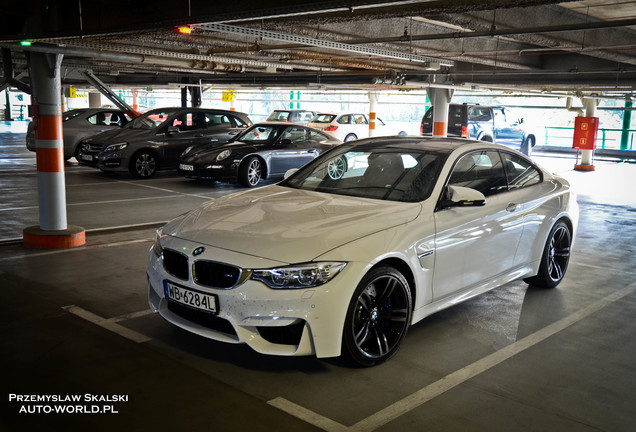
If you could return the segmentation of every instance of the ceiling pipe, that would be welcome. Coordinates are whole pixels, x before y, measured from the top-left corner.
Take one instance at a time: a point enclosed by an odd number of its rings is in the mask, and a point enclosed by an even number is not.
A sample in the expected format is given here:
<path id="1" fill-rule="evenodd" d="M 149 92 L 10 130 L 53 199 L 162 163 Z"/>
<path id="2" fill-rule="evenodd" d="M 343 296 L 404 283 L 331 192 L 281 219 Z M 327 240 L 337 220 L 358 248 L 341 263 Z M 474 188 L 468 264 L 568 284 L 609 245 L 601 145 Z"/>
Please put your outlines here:
<path id="1" fill-rule="evenodd" d="M 18 51 L 38 52 L 56 54 L 62 54 L 66 56 L 87 57 L 121 63 L 151 64 L 193 68 L 197 61 L 166 58 L 136 54 L 119 53 L 102 51 L 92 51 L 79 48 L 73 48 L 50 45 L 34 44 L 28 47 L 10 43 L 0 43 L 0 47 Z M 218 64 L 213 61 L 205 62 L 203 69 L 212 70 L 227 71 L 227 66 Z"/>

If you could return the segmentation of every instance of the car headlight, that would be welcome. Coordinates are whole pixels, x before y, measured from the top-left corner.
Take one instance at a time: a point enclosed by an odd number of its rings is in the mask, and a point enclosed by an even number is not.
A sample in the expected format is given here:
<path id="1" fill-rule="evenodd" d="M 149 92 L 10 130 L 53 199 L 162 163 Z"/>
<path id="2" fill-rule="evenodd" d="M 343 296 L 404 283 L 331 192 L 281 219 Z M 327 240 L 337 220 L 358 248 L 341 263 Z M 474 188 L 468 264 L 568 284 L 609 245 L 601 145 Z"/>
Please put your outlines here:
<path id="1" fill-rule="evenodd" d="M 230 150 L 222 150 L 224 151 L 220 152 L 216 158 L 216 161 L 221 161 L 227 158 L 231 155 L 232 151 Z"/>
<path id="2" fill-rule="evenodd" d="M 194 145 L 192 145 L 188 147 L 181 153 L 181 157 L 183 157 L 189 153 L 194 147 Z"/>
<path id="3" fill-rule="evenodd" d="M 154 242 L 152 248 L 153 253 L 155 254 L 157 258 L 160 258 L 163 250 L 161 244 L 161 239 L 163 236 L 160 230 L 157 230 L 156 233 Z"/>
<path id="4" fill-rule="evenodd" d="M 128 145 L 128 143 L 117 143 L 119 144 L 114 144 L 107 146 L 104 150 L 104 152 L 110 152 L 117 151 L 125 149 Z"/>
<path id="5" fill-rule="evenodd" d="M 251 279 L 262 282 L 269 287 L 275 289 L 297 289 L 315 287 L 327 283 L 337 275 L 346 265 L 346 263 L 340 262 L 318 262 L 267 269 L 261 269 L 253 270 Z"/>

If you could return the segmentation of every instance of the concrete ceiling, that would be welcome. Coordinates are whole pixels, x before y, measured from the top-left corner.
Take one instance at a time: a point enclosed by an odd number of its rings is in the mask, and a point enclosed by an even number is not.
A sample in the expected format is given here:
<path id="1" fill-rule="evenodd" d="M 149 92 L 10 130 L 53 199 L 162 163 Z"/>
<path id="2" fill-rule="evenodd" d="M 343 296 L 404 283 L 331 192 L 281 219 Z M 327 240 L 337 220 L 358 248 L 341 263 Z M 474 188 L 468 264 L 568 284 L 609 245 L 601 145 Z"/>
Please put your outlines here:
<path id="1" fill-rule="evenodd" d="M 63 84 L 82 84 L 84 70 L 92 70 L 103 82 L 120 86 L 139 86 L 177 84 L 216 85 L 230 88 L 247 87 L 395 88 L 407 89 L 446 85 L 502 89 L 521 89 L 528 92 L 579 93 L 621 97 L 635 93 L 636 86 L 636 0 L 588 0 L 564 2 L 545 0 L 418 0 L 280 1 L 237 0 L 223 4 L 201 0 L 157 0 L 150 3 L 126 0 L 111 0 L 107 2 L 49 0 L 9 1 L 0 28 L 4 82 L 28 84 L 26 53 L 33 50 L 63 54 Z M 190 35 L 175 33 L 175 26 L 188 24 L 193 29 Z M 32 41 L 31 47 L 23 47 L 17 42 L 27 39 Z"/>

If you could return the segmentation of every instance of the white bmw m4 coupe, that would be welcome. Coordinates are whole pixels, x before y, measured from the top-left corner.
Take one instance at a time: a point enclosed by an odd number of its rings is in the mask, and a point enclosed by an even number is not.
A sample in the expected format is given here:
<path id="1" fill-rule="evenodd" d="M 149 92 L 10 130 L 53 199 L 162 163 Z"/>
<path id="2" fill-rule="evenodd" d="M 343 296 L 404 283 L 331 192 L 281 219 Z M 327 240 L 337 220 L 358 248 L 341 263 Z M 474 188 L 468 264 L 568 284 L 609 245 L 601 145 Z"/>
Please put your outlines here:
<path id="1" fill-rule="evenodd" d="M 148 261 L 149 301 L 151 309 L 173 324 L 203 337 L 230 343 L 245 343 L 260 353 L 275 355 L 314 355 L 320 358 L 342 356 L 361 367 L 379 364 L 396 353 L 410 326 L 438 311 L 519 278 L 531 285 L 552 288 L 564 279 L 578 220 L 578 205 L 567 181 L 546 171 L 526 156 L 505 146 L 460 139 L 385 137 L 360 140 L 336 146 L 277 184 L 212 200 L 172 221 L 158 231 Z"/>

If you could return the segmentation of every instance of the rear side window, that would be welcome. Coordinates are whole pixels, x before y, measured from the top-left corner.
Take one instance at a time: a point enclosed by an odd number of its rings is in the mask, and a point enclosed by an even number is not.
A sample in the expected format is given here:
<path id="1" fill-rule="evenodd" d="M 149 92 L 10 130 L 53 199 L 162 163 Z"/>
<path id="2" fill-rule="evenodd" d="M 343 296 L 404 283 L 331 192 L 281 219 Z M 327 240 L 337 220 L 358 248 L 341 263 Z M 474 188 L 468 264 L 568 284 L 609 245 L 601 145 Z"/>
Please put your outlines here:
<path id="1" fill-rule="evenodd" d="M 351 115 L 342 115 L 337 121 L 338 123 L 343 124 L 350 124 L 351 122 Z"/>
<path id="2" fill-rule="evenodd" d="M 507 179 L 510 189 L 516 189 L 540 183 L 542 180 L 542 176 L 540 171 L 526 160 L 510 153 L 502 153 Z"/>

